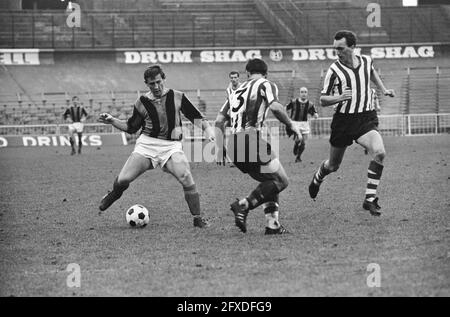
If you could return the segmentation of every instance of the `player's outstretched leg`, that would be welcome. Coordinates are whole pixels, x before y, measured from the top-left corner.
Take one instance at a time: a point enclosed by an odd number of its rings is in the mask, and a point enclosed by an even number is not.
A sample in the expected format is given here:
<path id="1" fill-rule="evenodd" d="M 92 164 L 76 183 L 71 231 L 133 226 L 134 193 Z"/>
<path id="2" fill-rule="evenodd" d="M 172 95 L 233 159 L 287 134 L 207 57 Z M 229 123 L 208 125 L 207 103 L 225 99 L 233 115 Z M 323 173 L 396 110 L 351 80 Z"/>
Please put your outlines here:
<path id="1" fill-rule="evenodd" d="M 123 181 L 119 183 L 118 178 L 117 176 L 116 178 L 113 185 L 113 190 L 111 191 L 102 198 L 99 208 L 101 212 L 107 209 L 117 200 L 121 197 L 123 193 L 129 186 L 129 182 L 123 182 Z"/>
<path id="2" fill-rule="evenodd" d="M 151 161 L 143 156 L 137 153 L 132 153 L 124 165 L 119 175 L 115 180 L 113 186 L 113 190 L 103 197 L 99 207 L 100 211 L 103 211 L 107 209 L 117 200 L 121 197 L 124 191 L 128 188 L 130 183 L 147 170 L 153 168 Z"/>
<path id="3" fill-rule="evenodd" d="M 173 154 L 164 167 L 164 170 L 168 172 L 174 176 L 180 183 L 183 187 L 184 195 L 191 214 L 193 217 L 193 223 L 194 227 L 203 228 L 209 227 L 210 223 L 201 212 L 200 197 L 198 192 L 192 175 L 190 169 L 189 163 L 184 153 L 182 152 L 177 152 Z"/>
<path id="4" fill-rule="evenodd" d="M 311 198 L 314 199 L 316 198 L 319 191 L 321 185 L 327 175 L 333 172 L 337 171 L 342 161 L 343 157 L 345 153 L 346 147 L 339 148 L 337 147 L 331 146 L 330 151 L 330 156 L 329 160 L 323 161 L 317 171 L 314 175 L 312 180 L 309 186 L 309 193 Z"/>

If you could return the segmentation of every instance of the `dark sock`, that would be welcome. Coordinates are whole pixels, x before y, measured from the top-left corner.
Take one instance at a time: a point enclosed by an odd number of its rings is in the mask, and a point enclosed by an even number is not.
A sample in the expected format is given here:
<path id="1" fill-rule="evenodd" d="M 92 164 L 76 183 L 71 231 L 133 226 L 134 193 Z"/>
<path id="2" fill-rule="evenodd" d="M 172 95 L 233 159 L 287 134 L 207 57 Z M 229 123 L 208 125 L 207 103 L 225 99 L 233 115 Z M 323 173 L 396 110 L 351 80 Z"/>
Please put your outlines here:
<path id="1" fill-rule="evenodd" d="M 330 170 L 329 172 L 325 167 L 325 161 L 323 161 L 320 166 L 319 169 L 314 176 L 314 178 L 313 180 L 316 185 L 320 185 L 323 181 L 325 177 L 329 174 L 330 174 Z"/>
<path id="2" fill-rule="evenodd" d="M 197 191 L 196 186 L 194 183 L 193 185 L 186 187 L 182 188 L 184 189 L 185 199 L 188 205 L 189 209 L 191 213 L 194 217 L 199 216 L 201 215 L 200 202 L 200 196 L 198 192 Z"/>
<path id="3" fill-rule="evenodd" d="M 378 187 L 380 181 L 383 169 L 383 165 L 382 165 L 377 162 L 373 160 L 372 160 L 369 165 L 368 172 L 368 180 L 366 190 L 366 200 L 368 201 L 372 201 L 375 199 L 377 190 L 377 185 Z"/>
<path id="4" fill-rule="evenodd" d="M 129 183 L 123 183 L 125 182 L 119 183 L 118 181 L 118 177 L 116 177 L 116 178 L 113 185 L 113 190 L 118 193 L 122 193 L 129 187 Z"/>
<path id="5" fill-rule="evenodd" d="M 247 201 L 249 202 L 249 209 L 252 210 L 256 208 L 262 204 L 269 201 L 280 192 L 279 188 L 278 187 L 274 181 L 265 181 L 267 182 L 260 183 L 256 189 L 247 197 Z"/>

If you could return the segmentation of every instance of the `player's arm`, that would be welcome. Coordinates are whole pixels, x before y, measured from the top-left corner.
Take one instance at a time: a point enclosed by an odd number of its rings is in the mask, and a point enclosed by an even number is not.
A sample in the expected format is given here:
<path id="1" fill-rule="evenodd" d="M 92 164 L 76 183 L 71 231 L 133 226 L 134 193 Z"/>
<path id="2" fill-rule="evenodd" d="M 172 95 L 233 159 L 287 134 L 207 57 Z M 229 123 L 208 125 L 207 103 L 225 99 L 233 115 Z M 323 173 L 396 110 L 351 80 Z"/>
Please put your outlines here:
<path id="1" fill-rule="evenodd" d="M 100 114 L 98 121 L 105 124 L 110 124 L 116 128 L 127 133 L 131 134 L 135 133 L 142 127 L 143 119 L 138 110 L 134 107 L 132 116 L 127 120 L 122 120 L 118 119 L 107 113 Z"/>
<path id="2" fill-rule="evenodd" d="M 312 104 L 310 110 L 311 111 L 310 114 L 314 117 L 312 118 L 317 119 L 319 117 L 315 104 Z"/>
<path id="3" fill-rule="evenodd" d="M 288 132 L 288 134 L 294 134 L 294 137 L 300 140 L 302 139 L 302 136 L 299 130 L 296 126 L 294 126 L 292 121 L 289 117 L 285 109 L 282 104 L 277 101 L 273 101 L 270 105 L 270 109 L 274 115 L 279 121 L 286 125 Z"/>
<path id="4" fill-rule="evenodd" d="M 185 116 L 189 120 L 195 125 L 203 130 L 207 138 L 210 142 L 214 142 L 215 138 L 214 130 L 204 116 L 198 109 L 198 108 L 194 106 L 188 98 L 183 94 L 181 102 L 181 111 Z"/>
<path id="5" fill-rule="evenodd" d="M 372 65 L 371 74 L 371 81 L 375 83 L 385 96 L 395 97 L 395 91 L 392 89 L 387 89 L 384 84 L 381 78 L 378 73 Z"/>
<path id="6" fill-rule="evenodd" d="M 88 115 L 84 107 L 83 107 L 81 111 L 81 116 L 80 120 L 81 122 L 85 122 L 88 116 Z"/>
<path id="7" fill-rule="evenodd" d="M 330 66 L 327 72 L 324 79 L 323 88 L 321 92 L 320 103 L 322 107 L 332 106 L 333 105 L 341 102 L 347 100 L 351 99 L 352 95 L 351 89 L 344 89 L 342 94 L 338 95 L 333 95 L 333 88 L 338 80 L 338 78 L 336 74 Z"/>
<path id="8" fill-rule="evenodd" d="M 68 118 L 70 118 L 70 108 L 67 108 L 65 112 L 63 113 L 63 117 L 64 121 L 67 121 Z M 72 121 L 71 119 L 70 122 Z"/>

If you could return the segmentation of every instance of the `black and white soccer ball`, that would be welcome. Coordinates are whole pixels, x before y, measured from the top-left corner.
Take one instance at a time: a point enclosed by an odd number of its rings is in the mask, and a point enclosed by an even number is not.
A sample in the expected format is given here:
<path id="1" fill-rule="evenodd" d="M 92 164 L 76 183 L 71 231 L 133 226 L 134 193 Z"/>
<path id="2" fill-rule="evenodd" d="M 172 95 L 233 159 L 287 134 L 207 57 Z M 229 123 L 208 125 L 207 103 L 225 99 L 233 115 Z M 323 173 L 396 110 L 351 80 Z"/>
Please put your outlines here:
<path id="1" fill-rule="evenodd" d="M 138 204 L 132 206 L 127 210 L 126 215 L 126 220 L 129 225 L 133 227 L 145 227 L 149 222 L 149 214 L 148 209 L 143 206 Z"/>

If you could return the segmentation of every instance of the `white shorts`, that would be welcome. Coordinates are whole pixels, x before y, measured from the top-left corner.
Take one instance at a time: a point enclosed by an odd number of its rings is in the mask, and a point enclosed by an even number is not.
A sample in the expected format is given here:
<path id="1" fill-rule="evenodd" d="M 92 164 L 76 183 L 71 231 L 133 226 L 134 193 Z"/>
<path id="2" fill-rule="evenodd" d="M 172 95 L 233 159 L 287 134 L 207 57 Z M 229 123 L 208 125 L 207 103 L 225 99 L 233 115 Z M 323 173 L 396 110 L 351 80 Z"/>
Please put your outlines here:
<path id="1" fill-rule="evenodd" d="M 302 135 L 303 134 L 309 134 L 310 132 L 310 126 L 308 121 L 293 121 L 294 126 L 298 127 Z"/>
<path id="2" fill-rule="evenodd" d="M 167 162 L 171 157 L 175 153 L 179 152 L 184 153 L 182 147 L 182 141 L 172 141 L 155 138 L 151 137 L 141 134 L 136 141 L 136 144 L 133 153 L 137 153 L 151 160 L 154 168 L 159 167 L 164 167 Z"/>
<path id="3" fill-rule="evenodd" d="M 69 127 L 69 132 L 72 133 L 76 132 L 78 133 L 82 133 L 84 128 L 84 124 L 80 122 L 75 122 L 71 124 L 69 124 L 68 129 Z"/>

